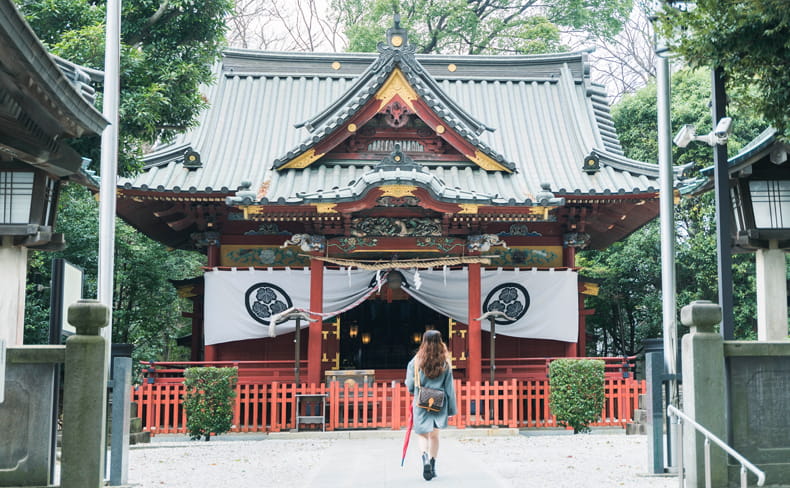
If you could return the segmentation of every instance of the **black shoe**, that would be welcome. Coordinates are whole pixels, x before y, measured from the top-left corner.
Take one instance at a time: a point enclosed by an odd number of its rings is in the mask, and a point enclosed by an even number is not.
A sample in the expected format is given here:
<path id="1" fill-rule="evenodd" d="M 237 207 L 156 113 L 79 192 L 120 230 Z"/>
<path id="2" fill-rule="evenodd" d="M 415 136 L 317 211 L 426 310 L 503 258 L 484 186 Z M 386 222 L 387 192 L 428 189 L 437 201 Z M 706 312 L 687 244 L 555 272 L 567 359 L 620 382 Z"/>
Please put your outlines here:
<path id="1" fill-rule="evenodd" d="M 430 481 L 433 477 L 433 471 L 432 466 L 429 460 L 428 454 L 424 452 L 422 455 L 423 469 L 423 477 L 426 481 Z"/>
<path id="2" fill-rule="evenodd" d="M 438 477 L 437 476 L 435 469 L 435 458 L 431 458 L 430 460 L 431 474 L 432 478 Z"/>

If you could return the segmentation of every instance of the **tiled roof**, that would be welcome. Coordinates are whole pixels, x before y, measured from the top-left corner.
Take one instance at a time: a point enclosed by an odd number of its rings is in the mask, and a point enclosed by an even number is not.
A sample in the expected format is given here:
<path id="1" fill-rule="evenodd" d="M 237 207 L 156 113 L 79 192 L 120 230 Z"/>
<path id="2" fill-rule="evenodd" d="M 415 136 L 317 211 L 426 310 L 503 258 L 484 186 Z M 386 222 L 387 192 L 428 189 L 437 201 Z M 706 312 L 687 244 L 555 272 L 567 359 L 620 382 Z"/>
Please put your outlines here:
<path id="1" fill-rule="evenodd" d="M 478 195 L 496 202 L 529 203 L 546 182 L 557 195 L 587 195 L 649 193 L 658 192 L 658 166 L 624 158 L 616 135 L 603 88 L 590 83 L 586 52 L 529 56 L 415 56 L 424 72 L 405 75 L 420 95 L 443 98 L 435 103 L 467 139 L 495 159 L 513 164 L 514 173 L 484 171 L 472 163 L 425 164 L 424 173 L 440 181 L 444 197 Z M 156 149 L 146 157 L 146 170 L 133 179 L 121 181 L 122 187 L 175 192 L 234 192 L 246 181 L 251 182 L 253 191 L 266 187 L 265 201 L 296 202 L 319 194 L 326 199 L 348 196 L 364 175 L 370 175 L 378 161 L 351 160 L 318 161 L 303 169 L 276 170 L 275 166 L 290 154 L 306 150 L 323 131 L 340 123 L 334 114 L 359 106 L 351 87 L 374 86 L 358 82 L 380 58 L 374 54 L 271 53 L 229 49 L 217 69 L 217 82 L 204 90 L 211 107 L 202 114 L 197 128 Z M 583 159 L 593 152 L 599 157 L 601 169 L 593 174 L 582 171 Z M 183 167 L 184 152 L 197 151 L 203 164 L 196 169 Z"/>

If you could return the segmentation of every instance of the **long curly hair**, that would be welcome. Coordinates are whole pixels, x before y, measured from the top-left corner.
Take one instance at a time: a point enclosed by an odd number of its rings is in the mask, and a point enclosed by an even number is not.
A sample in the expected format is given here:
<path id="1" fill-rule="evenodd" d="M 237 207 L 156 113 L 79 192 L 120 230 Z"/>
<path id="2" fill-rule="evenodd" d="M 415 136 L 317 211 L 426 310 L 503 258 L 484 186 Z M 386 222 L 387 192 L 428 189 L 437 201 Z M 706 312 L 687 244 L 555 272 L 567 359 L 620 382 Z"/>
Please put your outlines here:
<path id="1" fill-rule="evenodd" d="M 447 360 L 448 356 L 448 350 L 442 339 L 440 331 L 436 330 L 428 330 L 423 335 L 421 344 L 416 354 L 416 364 L 428 378 L 435 378 L 442 374 L 448 366 Z"/>

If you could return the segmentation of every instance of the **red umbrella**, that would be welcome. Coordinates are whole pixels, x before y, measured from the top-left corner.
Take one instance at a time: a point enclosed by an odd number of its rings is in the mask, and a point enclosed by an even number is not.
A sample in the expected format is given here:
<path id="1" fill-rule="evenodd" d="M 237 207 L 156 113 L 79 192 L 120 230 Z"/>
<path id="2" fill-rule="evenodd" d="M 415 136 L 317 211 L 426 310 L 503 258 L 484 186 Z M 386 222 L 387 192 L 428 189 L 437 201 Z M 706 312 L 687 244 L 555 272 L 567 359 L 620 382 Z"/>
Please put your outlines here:
<path id="1" fill-rule="evenodd" d="M 411 432 L 413 427 L 413 408 L 410 402 L 409 409 L 409 420 L 407 429 L 404 441 L 402 454 L 401 467 L 404 465 L 405 458 L 409 443 L 410 437 Z"/>

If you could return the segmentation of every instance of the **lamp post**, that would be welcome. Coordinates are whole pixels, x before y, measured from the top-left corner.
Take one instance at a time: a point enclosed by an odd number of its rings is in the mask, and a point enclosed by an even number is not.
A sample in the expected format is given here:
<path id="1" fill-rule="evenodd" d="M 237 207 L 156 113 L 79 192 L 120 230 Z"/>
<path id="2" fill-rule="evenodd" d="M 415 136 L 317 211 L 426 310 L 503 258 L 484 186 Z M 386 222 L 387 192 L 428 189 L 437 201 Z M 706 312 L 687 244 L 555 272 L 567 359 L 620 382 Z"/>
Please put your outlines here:
<path id="1" fill-rule="evenodd" d="M 717 256 L 718 296 L 722 314 L 720 333 L 725 340 L 734 340 L 734 329 L 732 267 L 732 243 L 730 230 L 732 217 L 729 194 L 729 185 L 726 137 L 722 141 L 713 146 L 715 174 L 715 202 L 717 229 Z M 712 119 L 714 123 L 726 120 L 726 95 L 722 67 L 714 67 L 712 71 Z"/>
<path id="2" fill-rule="evenodd" d="M 756 273 L 758 340 L 763 341 L 787 340 L 788 336 L 787 319 L 787 294 L 785 249 L 790 248 L 790 163 L 788 159 L 789 146 L 777 140 L 772 133 L 766 132 L 751 144 L 757 151 L 748 151 L 735 156 L 729 161 L 729 176 L 732 183 L 733 237 L 737 249 L 756 252 Z"/>
<path id="3" fill-rule="evenodd" d="M 496 329 L 496 319 L 503 319 L 510 322 L 514 322 L 515 320 L 502 311 L 496 310 L 491 310 L 486 312 L 475 320 L 482 322 L 483 320 L 488 319 L 490 326 L 490 388 L 494 386 L 496 364 L 495 366 L 495 351 Z M 490 402 L 490 419 L 493 427 L 494 423 L 494 409 L 493 402 Z"/>
<path id="4" fill-rule="evenodd" d="M 300 386 L 300 371 L 301 335 L 301 320 L 305 320 L 309 322 L 314 322 L 318 319 L 312 319 L 309 313 L 297 310 L 294 308 L 290 308 L 278 314 L 273 315 L 270 319 L 272 325 L 276 326 L 278 324 L 292 320 L 296 321 L 295 337 L 294 339 L 295 349 L 294 353 L 295 359 L 294 374 L 295 372 L 295 384 Z"/>
<path id="5" fill-rule="evenodd" d="M 0 169 L 0 267 L 3 271 L 3 278 L 0 282 L 0 325 L 0 339 L 4 339 L 7 345 L 21 345 L 23 341 L 23 329 L 26 278 L 27 268 L 27 251 L 29 247 L 42 250 L 58 250 L 64 247 L 63 234 L 53 232 L 60 185 L 59 178 L 33 166 L 25 164 L 5 163 Z"/>

